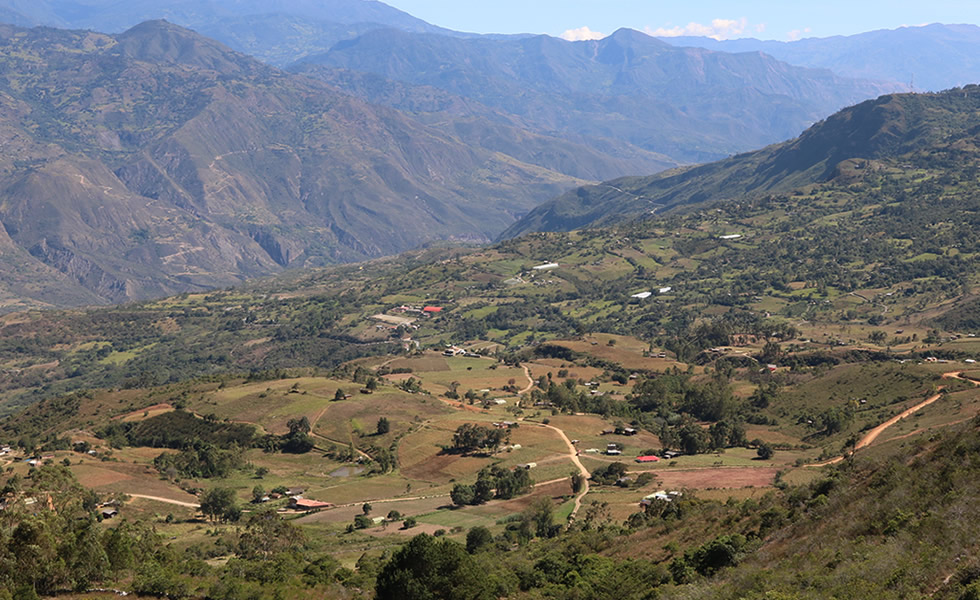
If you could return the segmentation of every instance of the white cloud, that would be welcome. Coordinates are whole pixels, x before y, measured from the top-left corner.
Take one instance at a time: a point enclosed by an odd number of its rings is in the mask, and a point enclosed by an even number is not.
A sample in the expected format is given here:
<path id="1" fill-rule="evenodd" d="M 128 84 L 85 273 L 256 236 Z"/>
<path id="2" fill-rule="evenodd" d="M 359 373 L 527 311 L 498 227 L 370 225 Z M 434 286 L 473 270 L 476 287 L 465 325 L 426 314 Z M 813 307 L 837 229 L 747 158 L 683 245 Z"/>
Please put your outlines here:
<path id="1" fill-rule="evenodd" d="M 787 32 L 787 39 L 790 41 L 795 41 L 801 39 L 803 35 L 811 33 L 811 28 L 807 27 L 802 29 L 797 29 Z"/>
<path id="2" fill-rule="evenodd" d="M 652 36 L 657 37 L 699 36 L 712 38 L 717 40 L 730 39 L 743 33 L 749 26 L 748 20 L 743 17 L 739 19 L 713 19 L 710 24 L 704 24 L 692 22 L 685 26 L 663 27 L 653 29 L 649 27 L 645 28 L 645 33 Z M 761 32 L 765 28 L 765 24 L 754 27 L 757 32 Z"/>
<path id="3" fill-rule="evenodd" d="M 584 26 L 576 29 L 570 29 L 561 34 L 560 37 L 568 41 L 576 41 L 595 40 L 605 38 L 605 34 L 593 31 L 588 26 Z"/>

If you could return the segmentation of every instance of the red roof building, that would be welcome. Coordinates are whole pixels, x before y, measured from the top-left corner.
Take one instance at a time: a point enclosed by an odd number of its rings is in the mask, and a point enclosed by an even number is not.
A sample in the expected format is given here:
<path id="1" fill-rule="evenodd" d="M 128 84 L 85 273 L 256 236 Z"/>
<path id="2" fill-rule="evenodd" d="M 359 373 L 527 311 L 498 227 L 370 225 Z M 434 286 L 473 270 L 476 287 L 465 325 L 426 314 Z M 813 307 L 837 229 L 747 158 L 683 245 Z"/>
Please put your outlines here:
<path id="1" fill-rule="evenodd" d="M 660 458 L 653 455 L 647 456 L 640 456 L 635 459 L 637 463 L 646 463 L 659 462 Z"/>
<path id="2" fill-rule="evenodd" d="M 296 497 L 293 497 L 290 502 L 289 507 L 298 510 L 306 510 L 306 511 L 323 509 L 332 507 L 334 504 Z"/>
<path id="3" fill-rule="evenodd" d="M 438 313 L 442 311 L 442 307 L 431 306 L 427 306 L 423 308 L 423 312 L 428 313 Z"/>

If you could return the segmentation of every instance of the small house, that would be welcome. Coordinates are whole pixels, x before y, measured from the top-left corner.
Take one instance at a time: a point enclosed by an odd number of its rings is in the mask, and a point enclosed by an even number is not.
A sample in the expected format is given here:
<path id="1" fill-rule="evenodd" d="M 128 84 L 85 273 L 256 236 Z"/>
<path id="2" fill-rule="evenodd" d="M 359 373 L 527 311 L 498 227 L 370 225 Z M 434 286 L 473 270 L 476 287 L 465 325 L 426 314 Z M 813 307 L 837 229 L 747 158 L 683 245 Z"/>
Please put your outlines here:
<path id="1" fill-rule="evenodd" d="M 527 470 L 529 470 L 534 468 L 538 465 L 534 462 L 518 465 L 518 467 Z"/>
<path id="2" fill-rule="evenodd" d="M 103 519 L 110 519 L 118 515 L 118 510 L 111 508 L 105 508 L 100 513 Z"/>
<path id="3" fill-rule="evenodd" d="M 304 488 L 296 487 L 287 489 L 286 495 L 292 497 L 296 496 L 300 496 L 305 492 Z"/>
<path id="4" fill-rule="evenodd" d="M 659 462 L 660 458 L 656 456 L 652 455 L 645 456 L 640 456 L 635 459 L 635 462 L 640 463 L 652 463 Z"/>
<path id="5" fill-rule="evenodd" d="M 289 508 L 296 510 L 313 511 L 327 508 L 331 508 L 334 504 L 307 499 L 299 497 L 294 497 L 290 499 Z"/>

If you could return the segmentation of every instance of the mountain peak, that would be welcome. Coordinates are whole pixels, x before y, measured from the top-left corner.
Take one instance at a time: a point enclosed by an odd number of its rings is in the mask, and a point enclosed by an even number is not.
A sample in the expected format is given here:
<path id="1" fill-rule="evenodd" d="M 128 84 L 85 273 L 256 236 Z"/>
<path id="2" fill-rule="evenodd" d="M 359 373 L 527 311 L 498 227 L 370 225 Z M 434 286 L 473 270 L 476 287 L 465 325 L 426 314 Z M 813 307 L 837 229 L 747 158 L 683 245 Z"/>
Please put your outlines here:
<path id="1" fill-rule="evenodd" d="M 255 60 L 234 51 L 221 43 L 203 36 L 191 30 L 161 19 L 143 22 L 118 35 L 116 51 L 124 57 L 135 60 L 187 65 L 224 73 L 239 72 L 253 69 L 260 65 Z"/>

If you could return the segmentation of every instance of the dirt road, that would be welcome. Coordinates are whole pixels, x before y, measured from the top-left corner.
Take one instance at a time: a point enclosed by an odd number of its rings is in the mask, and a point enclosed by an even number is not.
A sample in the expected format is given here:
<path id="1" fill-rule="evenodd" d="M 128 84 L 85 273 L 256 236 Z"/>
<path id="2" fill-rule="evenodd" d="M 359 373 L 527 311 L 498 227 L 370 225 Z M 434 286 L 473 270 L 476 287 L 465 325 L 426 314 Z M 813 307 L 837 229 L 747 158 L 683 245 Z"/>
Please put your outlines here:
<path id="1" fill-rule="evenodd" d="M 526 366 L 522 366 L 523 370 L 528 381 L 528 385 L 524 388 L 519 391 L 517 395 L 522 395 L 529 392 L 534 388 L 535 382 L 532 377 L 529 368 Z"/>
<path id="2" fill-rule="evenodd" d="M 588 479 L 590 475 L 588 471 L 581 462 L 576 449 L 562 429 L 549 425 L 541 425 L 542 427 L 551 429 L 558 433 L 569 449 L 569 457 L 579 470 L 580 474 L 583 476 L 584 482 L 583 488 L 576 497 L 572 511 L 570 514 L 570 518 L 575 516 L 581 507 L 582 500 L 589 491 L 590 488 Z"/>
<path id="3" fill-rule="evenodd" d="M 200 504 L 170 499 L 162 497 L 129 493 L 131 494 L 126 494 L 132 498 L 138 498 L 147 499 L 180 506 L 198 509 Z"/>
<path id="4" fill-rule="evenodd" d="M 873 443 L 885 430 L 902 420 L 914 414 L 939 400 L 943 395 L 943 387 L 939 387 L 937 393 L 916 405 L 891 418 L 870 430 L 859 440 L 855 446 L 855 451 L 866 447 Z M 976 386 L 980 386 L 980 382 L 975 381 L 971 379 L 963 377 L 961 371 L 955 371 L 942 374 L 943 378 L 960 380 L 969 382 Z M 846 456 L 841 456 L 824 462 L 807 466 L 816 467 L 825 466 L 835 464 L 844 460 Z"/>

